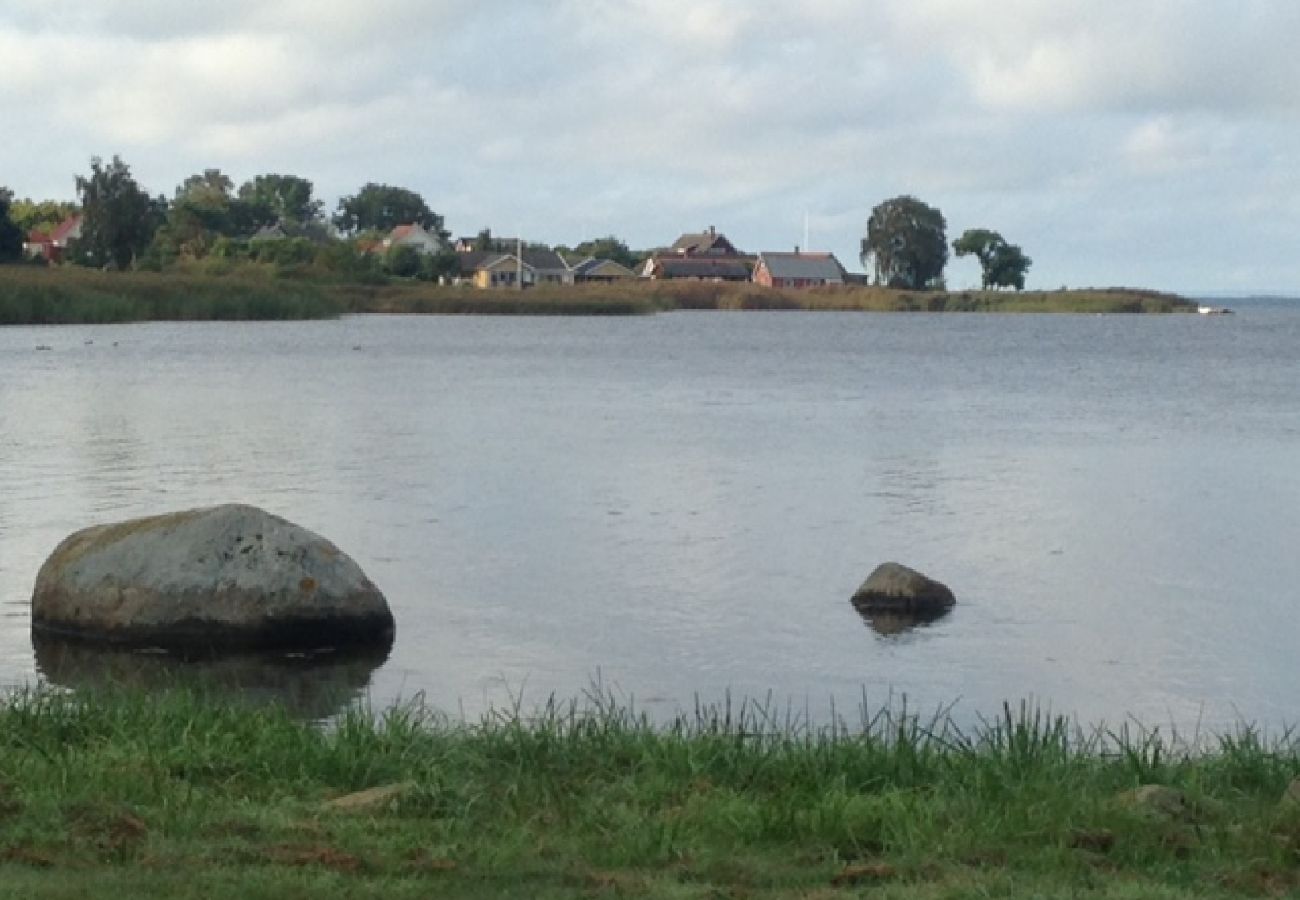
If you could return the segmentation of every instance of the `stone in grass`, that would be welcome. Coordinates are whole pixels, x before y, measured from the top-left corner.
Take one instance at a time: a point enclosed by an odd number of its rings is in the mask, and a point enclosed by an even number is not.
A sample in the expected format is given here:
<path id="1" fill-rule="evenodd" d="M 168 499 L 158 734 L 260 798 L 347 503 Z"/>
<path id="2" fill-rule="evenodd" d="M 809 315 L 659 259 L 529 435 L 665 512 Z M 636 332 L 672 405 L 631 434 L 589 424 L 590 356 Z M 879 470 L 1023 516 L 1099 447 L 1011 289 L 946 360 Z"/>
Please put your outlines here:
<path id="1" fill-rule="evenodd" d="M 1300 777 L 1292 781 L 1284 793 L 1282 800 L 1282 805 L 1287 808 L 1300 810 Z"/>
<path id="2" fill-rule="evenodd" d="M 94 527 L 75 533 L 61 543 L 39 571 L 32 599 L 33 632 L 117 644 L 211 651 L 390 645 L 395 624 L 385 598 L 354 561 L 319 535 L 256 508 L 243 505 L 224 505 Z"/>
<path id="3" fill-rule="evenodd" d="M 853 605 L 862 613 L 903 613 L 927 616 L 937 616 L 949 610 L 956 602 L 952 591 L 945 585 L 901 564 L 888 562 L 878 567 L 864 582 L 852 598 Z"/>
<path id="4" fill-rule="evenodd" d="M 336 812 L 359 813 L 376 812 L 390 807 L 415 791 L 418 786 L 413 782 L 405 782 L 396 784 L 378 787 L 350 794 L 324 802 L 321 808 Z"/>
<path id="5" fill-rule="evenodd" d="M 1174 820 L 1192 819 L 1192 811 L 1183 793 L 1177 789 L 1162 785 L 1149 784 L 1120 793 L 1116 799 L 1121 806 L 1143 814 Z"/>

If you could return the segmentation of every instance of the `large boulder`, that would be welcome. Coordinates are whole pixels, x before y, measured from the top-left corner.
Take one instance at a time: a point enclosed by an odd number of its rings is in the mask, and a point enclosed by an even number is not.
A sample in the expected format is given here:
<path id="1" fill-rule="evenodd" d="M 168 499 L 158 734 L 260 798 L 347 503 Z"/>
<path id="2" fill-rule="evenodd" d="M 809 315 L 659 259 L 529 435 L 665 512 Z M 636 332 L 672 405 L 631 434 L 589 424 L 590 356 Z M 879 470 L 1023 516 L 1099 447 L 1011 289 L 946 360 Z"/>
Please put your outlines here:
<path id="1" fill-rule="evenodd" d="M 75 533 L 61 543 L 39 571 L 32 600 L 33 632 L 130 645 L 150 645 L 176 649 L 274 649 L 391 644 L 395 624 L 385 598 L 355 562 L 319 535 L 251 506 L 225 505 L 94 527 Z"/>
<path id="2" fill-rule="evenodd" d="M 899 613 L 926 616 L 937 616 L 949 610 L 955 603 L 955 597 L 947 586 L 903 565 L 888 562 L 878 567 L 864 582 L 852 598 L 853 605 L 862 613 Z"/>

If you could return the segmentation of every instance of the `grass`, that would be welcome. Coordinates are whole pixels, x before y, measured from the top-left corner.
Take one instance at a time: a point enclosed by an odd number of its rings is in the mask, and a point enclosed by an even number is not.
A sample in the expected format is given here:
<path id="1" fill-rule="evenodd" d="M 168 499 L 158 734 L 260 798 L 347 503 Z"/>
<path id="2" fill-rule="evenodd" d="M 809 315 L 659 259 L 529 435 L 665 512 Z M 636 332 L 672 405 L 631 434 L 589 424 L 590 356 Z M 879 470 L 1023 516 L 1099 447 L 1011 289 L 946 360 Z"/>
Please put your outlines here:
<path id="1" fill-rule="evenodd" d="M 1195 311 L 1196 304 L 1175 295 L 1134 289 L 1068 290 L 1033 292 L 968 291 L 964 292 L 917 292 L 874 287 L 854 287 L 801 290 L 772 289 L 750 284 L 683 282 L 638 282 L 612 285 L 541 285 L 524 292 L 503 289 L 486 291 L 415 283 L 342 289 L 350 312 L 536 314 L 640 314 L 676 310 L 718 310 L 739 311 L 774 310 L 894 312 L 1046 312 L 1069 313 L 1162 313 Z"/>
<path id="2" fill-rule="evenodd" d="M 1278 800 L 1300 770 L 1300 747 L 1290 734 L 1269 742 L 1247 728 L 1195 753 L 1146 731 L 1086 732 L 1022 706 L 965 735 L 940 717 L 928 722 L 883 711 L 855 725 L 813 731 L 752 704 L 705 708 L 658 727 L 602 696 L 457 724 L 413 703 L 376 713 L 353 710 L 325 728 L 299 722 L 275 707 L 248 707 L 177 689 L 163 694 L 18 692 L 0 707 L 0 897 L 83 897 L 86 885 L 132 897 L 562 897 L 943 898 L 1004 896 L 1193 897 L 1281 896 L 1300 889 L 1300 806 Z M 327 801 L 353 791 L 400 784 L 396 799 L 360 810 L 333 809 Z M 1173 808 L 1126 803 L 1122 793 L 1142 784 L 1168 785 L 1178 791 Z"/>
<path id="3" fill-rule="evenodd" d="M 329 318 L 341 314 L 342 302 L 325 285 L 255 276 L 250 273 L 227 277 L 148 272 L 110 273 L 70 266 L 48 269 L 29 266 L 0 266 L 0 325 L 98 324 L 169 320 L 277 320 Z"/>
<path id="4" fill-rule="evenodd" d="M 91 324 L 162 320 L 308 319 L 334 317 L 344 312 L 370 313 L 518 315 L 637 315 L 676 310 L 810 310 L 855 311 L 1141 313 L 1194 311 L 1195 304 L 1170 294 L 1127 289 L 1032 292 L 914 292 L 872 287 L 835 288 L 804 291 L 768 289 L 756 285 L 685 282 L 641 282 L 618 285 L 542 285 L 526 291 L 477 289 L 408 281 L 374 285 L 332 280 L 266 265 L 246 264 L 225 269 L 215 267 L 182 269 L 165 272 L 108 273 L 70 266 L 48 269 L 29 266 L 0 266 L 0 324 Z"/>

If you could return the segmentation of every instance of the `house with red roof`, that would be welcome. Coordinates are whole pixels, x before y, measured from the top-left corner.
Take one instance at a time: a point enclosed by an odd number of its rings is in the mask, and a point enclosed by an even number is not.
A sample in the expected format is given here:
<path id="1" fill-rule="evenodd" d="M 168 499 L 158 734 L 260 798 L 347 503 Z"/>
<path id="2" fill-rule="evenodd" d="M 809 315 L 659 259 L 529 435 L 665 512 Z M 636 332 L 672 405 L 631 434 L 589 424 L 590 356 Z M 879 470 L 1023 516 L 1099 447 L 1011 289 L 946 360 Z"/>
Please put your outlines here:
<path id="1" fill-rule="evenodd" d="M 381 252 L 386 252 L 395 247 L 404 246 L 412 247 L 422 254 L 431 255 L 439 253 L 446 248 L 446 244 L 440 236 L 426 229 L 421 225 L 417 223 L 396 226 L 380 243 L 379 248 Z"/>
<path id="2" fill-rule="evenodd" d="M 51 265 L 57 264 L 63 261 L 70 242 L 80 238 L 82 233 L 83 218 L 80 214 L 70 216 L 48 233 L 35 230 L 30 232 L 24 245 L 25 254 L 31 258 L 42 258 Z"/>

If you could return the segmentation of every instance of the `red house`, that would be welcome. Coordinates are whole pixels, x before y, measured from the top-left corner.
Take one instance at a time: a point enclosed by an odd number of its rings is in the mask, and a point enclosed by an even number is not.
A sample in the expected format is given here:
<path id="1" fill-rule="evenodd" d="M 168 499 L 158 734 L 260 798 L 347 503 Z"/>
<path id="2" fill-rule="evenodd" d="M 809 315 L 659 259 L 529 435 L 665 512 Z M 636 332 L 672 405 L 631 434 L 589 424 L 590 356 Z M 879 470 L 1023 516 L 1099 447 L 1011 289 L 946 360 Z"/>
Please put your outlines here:
<path id="1" fill-rule="evenodd" d="M 27 256 L 34 258 L 40 257 L 50 264 L 57 264 L 63 261 L 69 242 L 81 236 L 83 219 L 82 215 L 74 215 L 67 218 L 49 233 L 34 230 L 30 232 L 24 246 Z"/>
<path id="2" fill-rule="evenodd" d="M 827 286 L 839 286 L 845 284 L 845 271 L 833 254 L 826 252 L 801 252 L 797 250 L 792 253 L 760 253 L 753 277 L 754 282 L 768 287 L 785 288 L 807 288 Z"/>

